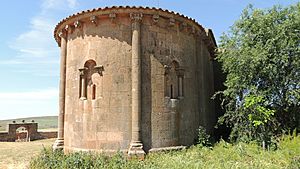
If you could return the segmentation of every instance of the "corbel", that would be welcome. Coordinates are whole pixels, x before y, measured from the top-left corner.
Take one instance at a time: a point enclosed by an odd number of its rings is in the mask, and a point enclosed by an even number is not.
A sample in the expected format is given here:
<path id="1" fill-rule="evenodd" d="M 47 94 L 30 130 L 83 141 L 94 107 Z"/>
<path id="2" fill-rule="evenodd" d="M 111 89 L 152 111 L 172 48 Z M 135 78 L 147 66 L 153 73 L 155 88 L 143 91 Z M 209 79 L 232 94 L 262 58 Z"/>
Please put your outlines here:
<path id="1" fill-rule="evenodd" d="M 112 23 L 113 22 L 114 24 L 116 17 L 116 13 L 111 13 L 110 12 L 109 17 Z"/>
<path id="2" fill-rule="evenodd" d="M 73 34 L 73 27 L 70 25 L 66 25 L 64 29 L 65 29 L 66 32 L 71 34 L 72 32 Z"/>
<path id="3" fill-rule="evenodd" d="M 82 27 L 82 22 L 78 20 L 77 19 L 74 23 L 75 28 L 77 28 L 81 29 Z"/>
<path id="4" fill-rule="evenodd" d="M 194 26 L 190 26 L 190 27 L 189 31 L 190 29 L 189 33 L 191 34 L 195 34 L 196 32 L 196 30 Z"/>
<path id="5" fill-rule="evenodd" d="M 130 17 L 132 21 L 136 22 L 140 22 L 142 20 L 143 14 L 141 13 L 130 13 Z"/>
<path id="6" fill-rule="evenodd" d="M 98 24 L 98 17 L 96 16 L 92 16 L 91 15 L 90 20 L 96 27 Z"/>
<path id="7" fill-rule="evenodd" d="M 160 16 L 156 14 L 152 16 L 153 23 L 156 24 L 159 22 L 159 18 Z"/>
<path id="8" fill-rule="evenodd" d="M 174 18 L 170 18 L 169 21 L 169 26 L 171 27 L 175 26 L 175 19 Z"/>
<path id="9" fill-rule="evenodd" d="M 180 31 L 185 31 L 187 27 L 187 23 L 183 22 L 182 22 L 179 27 Z"/>

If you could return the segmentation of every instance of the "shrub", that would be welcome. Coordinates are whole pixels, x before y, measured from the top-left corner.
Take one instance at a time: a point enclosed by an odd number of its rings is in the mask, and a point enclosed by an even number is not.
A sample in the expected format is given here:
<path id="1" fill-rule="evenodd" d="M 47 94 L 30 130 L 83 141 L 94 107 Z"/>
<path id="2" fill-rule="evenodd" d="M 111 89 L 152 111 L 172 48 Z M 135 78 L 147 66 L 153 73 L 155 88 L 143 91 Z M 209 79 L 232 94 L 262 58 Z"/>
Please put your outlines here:
<path id="1" fill-rule="evenodd" d="M 199 126 L 198 131 L 198 139 L 197 143 L 200 147 L 207 146 L 211 146 L 210 137 L 211 136 L 207 134 L 206 130 L 203 126 Z"/>

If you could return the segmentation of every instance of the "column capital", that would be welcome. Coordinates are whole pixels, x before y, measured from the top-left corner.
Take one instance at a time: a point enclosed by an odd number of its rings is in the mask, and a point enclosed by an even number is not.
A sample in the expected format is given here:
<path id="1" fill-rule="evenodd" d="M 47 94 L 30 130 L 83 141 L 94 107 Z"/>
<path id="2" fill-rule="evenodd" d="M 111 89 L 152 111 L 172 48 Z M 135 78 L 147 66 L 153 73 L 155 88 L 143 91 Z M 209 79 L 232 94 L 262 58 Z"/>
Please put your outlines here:
<path id="1" fill-rule="evenodd" d="M 77 69 L 79 70 L 81 76 L 84 76 L 87 69 L 88 68 L 85 67 Z"/>
<path id="2" fill-rule="evenodd" d="M 171 67 L 172 66 L 164 65 L 165 75 L 168 74 L 169 74 Z"/>
<path id="3" fill-rule="evenodd" d="M 133 22 L 141 22 L 142 20 L 143 14 L 141 13 L 130 13 L 130 17 Z"/>
<path id="4" fill-rule="evenodd" d="M 184 76 L 184 69 L 182 68 L 177 68 L 175 69 L 177 76 L 182 77 Z"/>
<path id="5" fill-rule="evenodd" d="M 100 66 L 95 66 L 94 69 L 100 76 L 103 76 L 104 66 L 102 65 L 98 65 Z"/>

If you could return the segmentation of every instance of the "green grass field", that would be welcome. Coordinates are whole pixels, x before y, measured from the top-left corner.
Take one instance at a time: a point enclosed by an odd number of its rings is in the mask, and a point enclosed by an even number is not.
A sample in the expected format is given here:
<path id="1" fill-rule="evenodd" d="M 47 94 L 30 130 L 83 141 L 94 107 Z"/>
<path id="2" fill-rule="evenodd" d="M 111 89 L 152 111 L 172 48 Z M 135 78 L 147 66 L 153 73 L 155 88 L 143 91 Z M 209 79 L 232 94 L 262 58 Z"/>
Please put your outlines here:
<path id="1" fill-rule="evenodd" d="M 31 122 L 33 120 L 38 123 L 38 129 L 45 130 L 53 130 L 57 129 L 57 116 L 45 116 L 43 117 L 38 117 L 22 118 L 14 119 L 4 120 L 0 120 L 0 131 L 7 131 L 7 124 L 12 123 L 12 121 L 16 121 L 16 123 L 22 123 L 22 120 L 25 120 L 25 122 Z"/>

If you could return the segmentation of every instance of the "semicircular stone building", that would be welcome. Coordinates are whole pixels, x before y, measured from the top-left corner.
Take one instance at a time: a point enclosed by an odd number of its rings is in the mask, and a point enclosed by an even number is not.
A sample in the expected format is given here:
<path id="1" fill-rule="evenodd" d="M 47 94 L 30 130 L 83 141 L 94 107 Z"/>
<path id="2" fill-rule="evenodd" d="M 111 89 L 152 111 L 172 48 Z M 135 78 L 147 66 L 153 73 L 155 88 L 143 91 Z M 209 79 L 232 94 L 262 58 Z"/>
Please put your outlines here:
<path id="1" fill-rule="evenodd" d="M 214 71 L 213 60 L 216 44 L 211 30 L 205 29 L 194 20 L 179 14 L 161 9 L 137 7 L 110 7 L 84 11 L 70 16 L 63 20 L 56 26 L 54 36 L 61 50 L 59 133 L 53 148 L 64 148 L 65 152 L 77 150 L 90 150 L 112 152 L 120 150 L 132 154 L 140 154 L 161 148 L 192 145 L 197 138 L 197 129 L 200 125 L 205 127 L 211 134 L 216 120 L 214 102 L 210 99 L 214 92 Z"/>

